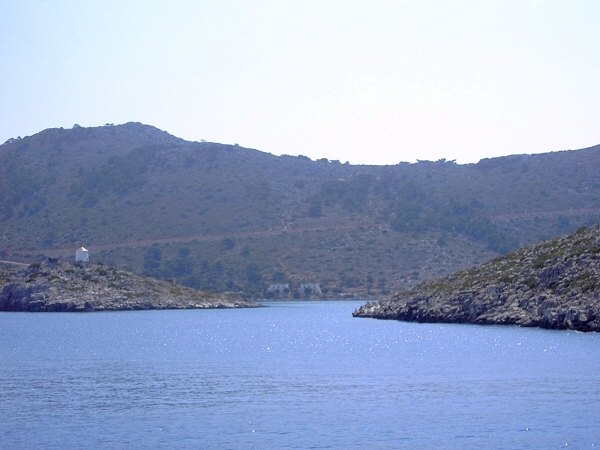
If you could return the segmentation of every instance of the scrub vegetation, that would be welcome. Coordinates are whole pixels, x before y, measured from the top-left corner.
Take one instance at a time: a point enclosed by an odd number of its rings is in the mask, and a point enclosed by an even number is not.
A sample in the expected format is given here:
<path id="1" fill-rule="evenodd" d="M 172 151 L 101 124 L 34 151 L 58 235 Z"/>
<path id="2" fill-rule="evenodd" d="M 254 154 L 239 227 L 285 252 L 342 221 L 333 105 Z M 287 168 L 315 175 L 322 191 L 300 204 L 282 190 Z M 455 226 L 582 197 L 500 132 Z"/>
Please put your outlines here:
<path id="1" fill-rule="evenodd" d="M 476 164 L 461 165 L 445 160 L 381 166 L 357 166 L 324 159 L 313 161 L 306 157 L 276 156 L 235 145 L 185 141 L 153 127 L 136 123 L 92 128 L 50 129 L 24 139 L 11 139 L 0 147 L 0 221 L 2 232 L 0 257 L 34 262 L 45 256 L 71 255 L 73 249 L 82 244 L 91 249 L 93 259 L 161 278 L 170 278 L 189 286 L 216 291 L 239 291 L 260 295 L 270 283 L 320 282 L 325 296 L 355 295 L 376 296 L 410 286 L 417 282 L 477 264 L 526 244 L 570 232 L 583 225 L 600 222 L 600 148 L 486 159 Z"/>

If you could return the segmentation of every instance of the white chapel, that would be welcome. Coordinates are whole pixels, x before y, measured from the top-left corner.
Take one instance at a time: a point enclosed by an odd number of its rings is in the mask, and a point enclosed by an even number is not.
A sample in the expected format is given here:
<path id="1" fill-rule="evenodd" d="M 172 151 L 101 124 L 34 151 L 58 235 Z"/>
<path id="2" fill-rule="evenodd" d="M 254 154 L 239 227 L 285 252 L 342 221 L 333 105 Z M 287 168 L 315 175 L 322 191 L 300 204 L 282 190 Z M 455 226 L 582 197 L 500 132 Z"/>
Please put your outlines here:
<path id="1" fill-rule="evenodd" d="M 82 246 L 76 250 L 75 257 L 75 261 L 78 262 L 89 262 L 89 253 L 87 249 Z"/>

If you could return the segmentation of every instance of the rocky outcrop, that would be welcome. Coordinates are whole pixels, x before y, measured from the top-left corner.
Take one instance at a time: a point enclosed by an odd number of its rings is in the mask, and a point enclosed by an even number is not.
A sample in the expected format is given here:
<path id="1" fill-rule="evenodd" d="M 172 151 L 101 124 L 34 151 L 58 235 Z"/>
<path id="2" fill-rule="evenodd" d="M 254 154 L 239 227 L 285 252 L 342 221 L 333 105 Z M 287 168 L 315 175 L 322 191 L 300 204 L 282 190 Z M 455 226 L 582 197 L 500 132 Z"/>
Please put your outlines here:
<path id="1" fill-rule="evenodd" d="M 214 295 L 165 281 L 144 277 L 100 264 L 76 264 L 47 262 L 43 264 L 33 264 L 21 271 L 10 275 L 4 274 L 0 288 L 0 311 L 97 311 L 120 310 L 174 309 L 223 308 L 252 307 L 256 304 L 227 295 Z"/>
<path id="2" fill-rule="evenodd" d="M 421 284 L 412 290 L 399 293 L 377 303 L 368 303 L 354 312 L 354 316 L 422 322 L 442 322 L 488 324 L 506 324 L 557 329 L 570 329 L 584 331 L 600 331 L 600 225 L 588 228 L 582 228 L 573 235 L 522 248 L 508 255 L 491 261 L 477 268 L 462 271 L 434 281 Z"/>

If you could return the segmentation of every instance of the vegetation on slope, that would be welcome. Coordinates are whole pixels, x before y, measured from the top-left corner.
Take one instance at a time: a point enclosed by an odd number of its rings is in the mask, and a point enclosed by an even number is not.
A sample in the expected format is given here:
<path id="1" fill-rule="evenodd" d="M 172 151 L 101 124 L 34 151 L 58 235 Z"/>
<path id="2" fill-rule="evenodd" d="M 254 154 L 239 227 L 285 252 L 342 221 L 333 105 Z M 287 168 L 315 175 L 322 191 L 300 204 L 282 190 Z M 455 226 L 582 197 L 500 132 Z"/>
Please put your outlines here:
<path id="1" fill-rule="evenodd" d="M 529 156 L 525 155 L 484 160 L 477 164 L 459 165 L 445 160 L 388 166 L 355 166 L 325 159 L 314 162 L 305 157 L 276 156 L 238 146 L 184 141 L 148 125 L 132 123 L 94 128 L 51 129 L 23 139 L 12 139 L 0 147 L 0 221 L 2 228 L 1 256 L 34 261 L 45 255 L 70 255 L 74 247 L 84 243 L 92 252 L 92 258 L 158 277 L 171 278 L 188 285 L 218 291 L 233 289 L 260 295 L 269 284 L 279 279 L 291 283 L 320 282 L 334 295 L 352 292 L 358 295 L 377 295 L 480 262 L 523 244 L 554 236 L 600 220 L 600 182 L 596 174 L 600 156 L 599 148 Z"/>
<path id="2" fill-rule="evenodd" d="M 82 264 L 48 262 L 35 263 L 20 271 L 11 273 L 9 277 L 0 283 L 0 311 L 26 311 L 31 312 L 129 310 L 164 309 L 194 309 L 247 307 L 256 306 L 246 301 L 228 296 L 211 294 L 175 284 L 137 275 L 101 264 Z"/>
<path id="3" fill-rule="evenodd" d="M 355 312 L 355 316 L 423 322 L 462 322 L 486 324 L 507 324 L 587 331 L 600 331 L 600 225 L 588 228 L 582 227 L 575 234 L 525 247 L 473 269 L 461 271 L 434 281 L 426 282 L 410 290 L 393 295 L 388 300 L 367 304 Z"/>

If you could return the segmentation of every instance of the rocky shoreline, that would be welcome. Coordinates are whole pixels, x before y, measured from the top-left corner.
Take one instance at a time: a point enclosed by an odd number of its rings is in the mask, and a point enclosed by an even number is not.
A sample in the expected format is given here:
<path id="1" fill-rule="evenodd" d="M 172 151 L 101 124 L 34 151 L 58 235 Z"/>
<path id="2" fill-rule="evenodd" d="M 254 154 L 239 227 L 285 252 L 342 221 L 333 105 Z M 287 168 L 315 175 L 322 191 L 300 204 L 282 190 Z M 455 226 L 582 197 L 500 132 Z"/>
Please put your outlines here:
<path id="1" fill-rule="evenodd" d="M 477 324 L 506 324 L 523 326 L 584 331 L 600 331 L 600 225 L 588 228 L 582 228 L 572 235 L 522 248 L 513 253 L 493 260 L 477 268 L 462 271 L 434 281 L 424 283 L 409 291 L 398 293 L 385 300 L 364 305 L 352 314 L 356 317 L 366 317 L 418 322 L 470 323 Z"/>
<path id="2" fill-rule="evenodd" d="M 26 268 L 17 272 L 3 272 L 0 281 L 0 311 L 55 312 L 71 312 L 167 309 L 192 309 L 257 307 L 254 303 L 229 295 L 218 295 L 200 291 L 166 281 L 141 276 L 100 264 L 89 264 L 65 263 L 49 261 L 41 264 L 32 264 Z"/>

